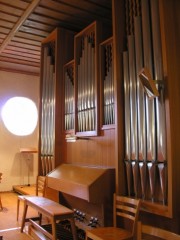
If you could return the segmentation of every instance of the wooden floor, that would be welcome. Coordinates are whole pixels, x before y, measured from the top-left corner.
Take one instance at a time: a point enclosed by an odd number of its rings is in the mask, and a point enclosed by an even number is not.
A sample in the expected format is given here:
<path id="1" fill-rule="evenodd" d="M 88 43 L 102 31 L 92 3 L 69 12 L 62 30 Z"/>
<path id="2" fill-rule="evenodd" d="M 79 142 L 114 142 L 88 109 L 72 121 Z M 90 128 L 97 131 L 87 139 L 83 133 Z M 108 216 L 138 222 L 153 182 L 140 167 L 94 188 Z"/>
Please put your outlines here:
<path id="1" fill-rule="evenodd" d="M 23 206 L 21 202 L 20 207 L 20 211 L 19 218 L 18 222 L 16 219 L 17 209 L 17 199 L 18 193 L 14 192 L 10 192 L 0 193 L 1 197 L 3 208 L 0 212 L 0 236 L 3 236 L 3 240 L 27 240 L 31 239 L 27 234 L 27 230 L 28 222 L 23 233 L 20 232 L 21 220 L 22 220 Z M 21 185 L 22 193 L 24 194 L 28 194 L 35 195 L 35 186 L 28 186 L 22 187 Z M 37 216 L 37 212 L 29 207 L 28 213 L 28 217 L 30 217 Z"/>

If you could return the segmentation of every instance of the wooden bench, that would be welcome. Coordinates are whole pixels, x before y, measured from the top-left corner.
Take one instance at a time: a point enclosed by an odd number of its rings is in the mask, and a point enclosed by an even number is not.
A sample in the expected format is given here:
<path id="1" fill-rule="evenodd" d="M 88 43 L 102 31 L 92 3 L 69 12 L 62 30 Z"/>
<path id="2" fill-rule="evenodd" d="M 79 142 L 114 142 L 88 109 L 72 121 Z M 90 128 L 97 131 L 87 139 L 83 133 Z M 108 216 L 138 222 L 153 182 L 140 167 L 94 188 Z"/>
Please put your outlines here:
<path id="1" fill-rule="evenodd" d="M 70 221 L 71 225 L 72 232 L 73 238 L 75 240 L 77 240 L 77 236 L 75 224 L 74 219 L 74 212 L 70 209 L 58 203 L 44 197 L 36 196 L 28 196 L 25 198 L 24 205 L 24 210 L 23 215 L 21 228 L 21 232 L 23 232 L 24 226 L 25 226 L 27 210 L 28 210 L 28 206 L 32 207 L 33 209 L 37 210 L 40 215 L 40 220 L 39 224 L 33 221 L 34 220 L 29 221 L 34 225 L 34 227 L 40 231 L 45 235 L 50 238 L 50 239 L 55 240 L 57 239 L 56 222 L 58 220 L 63 220 L 67 219 Z M 41 219 L 42 215 L 47 217 L 50 221 L 52 225 L 52 234 L 46 231 L 41 225 Z"/>
<path id="2" fill-rule="evenodd" d="M 36 181 L 36 194 L 32 195 L 27 195 L 29 194 L 23 195 L 19 195 L 17 198 L 17 222 L 19 218 L 19 211 L 20 201 L 23 202 L 24 202 L 26 197 L 29 196 L 43 196 L 43 197 L 45 196 L 46 180 L 46 176 L 37 176 Z"/>
<path id="3" fill-rule="evenodd" d="M 138 222 L 138 226 L 137 230 L 138 228 L 137 235 L 138 235 L 137 239 L 140 240 L 147 239 L 141 236 L 144 234 L 145 234 L 149 236 L 149 235 L 153 237 L 151 239 L 157 239 L 174 240 L 180 240 L 180 235 L 174 233 L 166 230 L 155 227 L 148 225 L 143 224 L 140 222 Z M 149 239 L 151 238 L 147 238 Z"/>

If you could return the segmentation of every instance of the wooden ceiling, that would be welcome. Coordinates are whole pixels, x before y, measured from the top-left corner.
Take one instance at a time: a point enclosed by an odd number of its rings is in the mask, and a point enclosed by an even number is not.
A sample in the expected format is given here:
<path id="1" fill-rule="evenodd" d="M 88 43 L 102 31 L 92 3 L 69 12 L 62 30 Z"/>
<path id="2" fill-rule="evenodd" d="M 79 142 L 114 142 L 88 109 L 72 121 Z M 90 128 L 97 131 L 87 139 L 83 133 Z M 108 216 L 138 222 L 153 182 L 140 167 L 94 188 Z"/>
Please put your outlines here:
<path id="1" fill-rule="evenodd" d="M 21 72 L 29 74 L 38 75 L 40 71 L 40 63 L 41 41 L 45 38 L 57 27 L 61 27 L 79 32 L 80 31 L 91 23 L 96 20 L 101 20 L 106 24 L 111 24 L 112 18 L 112 13 L 111 0 L 0 0 L 0 70 Z"/>

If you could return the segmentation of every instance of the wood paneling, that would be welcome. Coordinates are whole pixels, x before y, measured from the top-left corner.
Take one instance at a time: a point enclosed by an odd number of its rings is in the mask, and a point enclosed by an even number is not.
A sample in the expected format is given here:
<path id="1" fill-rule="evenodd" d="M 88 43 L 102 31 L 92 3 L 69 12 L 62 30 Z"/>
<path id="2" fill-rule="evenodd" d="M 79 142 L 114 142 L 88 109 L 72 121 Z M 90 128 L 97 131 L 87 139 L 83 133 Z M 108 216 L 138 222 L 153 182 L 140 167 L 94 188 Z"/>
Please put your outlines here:
<path id="1" fill-rule="evenodd" d="M 73 143 L 66 143 L 67 148 L 67 152 L 66 159 L 67 163 L 71 163 L 83 165 L 94 166 L 115 167 L 116 163 L 115 156 L 115 129 L 110 129 L 106 130 L 102 130 L 100 136 L 96 137 L 89 137 L 88 140 L 79 140 Z"/>
<path id="2" fill-rule="evenodd" d="M 35 49 L 36 46 L 41 46 L 41 42 L 57 27 L 62 27 L 74 31 L 79 31 L 91 23 L 96 20 L 100 20 L 109 25 L 111 24 L 111 1 L 103 0 L 97 2 L 90 0 L 87 1 L 81 0 L 56 1 L 52 0 L 40 0 L 34 10 L 31 5 L 35 4 L 35 0 L 31 1 L 21 0 L 23 1 L 15 0 L 0 0 L 0 58 L 0 65 L 0 69 L 8 71 L 21 71 L 21 67 L 26 73 L 38 75 L 40 72 L 40 58 L 37 62 L 37 55 L 40 56 L 40 49 L 36 49 L 37 53 L 28 51 L 31 49 Z M 36 68 L 33 67 L 34 63 L 39 63 Z M 13 50 L 8 47 L 14 45 Z M 32 68 L 30 71 L 29 67 L 32 63 Z M 8 40 L 10 34 L 12 40 Z M 14 58 L 16 58 L 16 62 L 14 65 Z M 6 45 L 1 51 L 1 47 Z M 27 53 L 26 58 L 24 58 L 25 53 Z"/>

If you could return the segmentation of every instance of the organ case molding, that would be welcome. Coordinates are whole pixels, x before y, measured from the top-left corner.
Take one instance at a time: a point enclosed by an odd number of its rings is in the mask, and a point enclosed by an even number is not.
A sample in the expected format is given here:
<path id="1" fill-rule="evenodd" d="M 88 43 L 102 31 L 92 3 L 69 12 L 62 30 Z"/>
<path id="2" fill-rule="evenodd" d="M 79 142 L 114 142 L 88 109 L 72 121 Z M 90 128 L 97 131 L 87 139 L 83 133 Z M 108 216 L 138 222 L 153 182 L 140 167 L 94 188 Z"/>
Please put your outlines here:
<path id="1" fill-rule="evenodd" d="M 156 214 L 157 224 L 162 227 L 166 220 L 173 229 L 177 231 L 178 227 L 178 221 L 179 217 L 177 214 L 179 211 L 179 190 L 178 186 L 180 182 L 179 173 L 180 169 L 178 164 L 179 156 L 177 149 L 178 143 L 174 140 L 179 138 L 179 126 L 178 121 L 179 111 L 177 104 L 179 97 L 176 90 L 179 83 L 177 76 L 179 76 L 178 59 L 179 48 L 177 42 L 179 38 L 176 31 L 177 27 L 174 20 L 177 19 L 177 14 L 173 17 L 176 6 L 179 6 L 178 0 L 174 5 L 171 1 L 157 1 L 159 8 L 161 44 L 162 49 L 163 71 L 163 79 L 165 83 L 164 97 L 165 109 L 165 117 L 167 132 L 166 131 L 167 157 L 167 176 L 168 174 L 167 185 L 168 190 L 167 197 L 167 203 L 162 205 L 162 193 L 160 197 L 156 191 L 156 198 L 160 199 L 161 203 L 150 201 L 147 199 L 142 201 L 142 219 L 152 224 L 155 224 L 154 219 L 154 214 Z M 126 174 L 124 166 L 125 147 L 124 140 L 125 133 L 124 130 L 124 105 L 123 82 L 123 69 L 122 54 L 126 48 L 125 38 L 126 34 L 125 13 L 128 9 L 125 10 L 125 6 L 128 1 L 124 0 L 125 1 L 112 0 L 113 18 L 113 28 L 114 50 L 114 64 L 115 86 L 115 98 L 117 115 L 116 148 L 116 161 L 118 161 L 116 169 L 117 193 L 128 195 L 126 178 Z M 160 182 L 158 182 L 158 188 L 161 192 Z M 166 161 L 162 161 L 162 165 L 166 164 Z M 169 219 L 162 218 L 162 216 L 168 217 Z M 152 1 L 140 1 L 143 2 L 154 2 Z M 176 49 L 177 50 L 172 50 L 172 46 Z"/>
<path id="2" fill-rule="evenodd" d="M 102 129 L 116 128 L 115 127 L 115 112 L 114 91 L 115 93 L 114 84 L 114 73 L 113 52 L 113 37 L 111 37 L 103 41 L 100 45 L 100 96 L 100 125 Z"/>
<path id="3" fill-rule="evenodd" d="M 75 76 L 75 134 L 78 136 L 97 136 L 99 133 L 99 57 L 99 44 L 101 40 L 102 36 L 102 27 L 99 22 L 95 21 L 76 35 L 74 40 L 75 54 L 75 70 L 74 68 Z"/>
<path id="4" fill-rule="evenodd" d="M 178 149 L 178 141 L 176 141 L 179 137 L 178 129 L 179 129 L 178 119 L 179 109 L 177 106 L 177 102 L 179 102 L 179 97 L 177 91 L 179 84 L 177 76 L 179 74 L 177 57 L 175 52 L 170 50 L 174 45 L 172 44 L 177 34 L 174 32 L 171 37 L 168 31 L 172 26 L 175 31 L 176 27 L 173 24 L 173 16 L 169 23 L 165 16 L 172 15 L 172 9 L 174 10 L 172 3 L 164 1 L 159 0 L 160 12 L 161 21 L 160 22 L 162 42 L 163 64 L 163 71 L 167 89 L 165 89 L 165 99 L 167 130 L 167 148 L 168 170 L 168 194 L 167 198 L 168 202 L 167 205 L 158 204 L 148 201 L 143 201 L 143 208 L 146 213 L 149 212 L 160 216 L 173 217 L 173 216 L 179 208 L 179 189 L 176 188 L 180 182 L 179 175 L 179 166 L 178 162 L 179 158 Z M 122 54 L 126 47 L 125 38 L 126 35 L 125 30 L 125 1 L 112 0 L 113 20 L 112 24 L 113 28 L 113 45 L 114 47 L 113 52 L 114 66 L 115 100 L 115 141 L 113 138 L 113 144 L 115 144 L 115 157 L 116 171 L 116 192 L 120 194 L 127 194 L 126 175 L 124 168 L 124 158 L 125 154 L 124 143 L 124 112 L 123 69 Z M 76 120 L 76 134 L 82 135 L 86 135 L 86 132 L 78 132 L 77 125 L 77 118 Z M 67 156 L 62 149 L 61 144 L 59 145 L 62 151 L 62 155 Z M 78 151 L 74 146 L 71 148 L 80 152 L 81 143 Z M 77 161 L 73 157 L 71 157 L 71 161 Z M 75 57 L 76 65 L 79 60 Z M 97 134 L 93 130 L 90 134 Z M 77 101 L 77 96 L 75 93 L 75 101 Z M 84 160 L 89 164 L 90 164 L 87 159 Z M 165 27 L 169 25 L 169 29 Z M 74 72 L 78 72 L 76 68 Z M 176 118 L 175 112 L 177 112 L 177 116 Z M 97 141 L 93 137 L 94 142 Z M 178 48 L 178 43 L 175 48 Z M 179 41 L 178 37 L 176 41 Z M 78 51 L 78 45 L 76 51 Z M 82 157 L 82 154 L 78 155 Z M 81 44 L 79 44 L 80 49 Z M 88 145 L 88 143 L 83 143 Z"/>
<path id="5" fill-rule="evenodd" d="M 71 61 L 64 65 L 64 74 L 63 72 L 64 80 L 64 129 L 66 133 L 71 135 L 72 133 L 74 136 L 75 122 L 75 102 L 74 98 L 75 94 L 74 83 L 74 60 Z"/>
<path id="6" fill-rule="evenodd" d="M 74 45 L 74 37 L 75 33 L 71 31 L 61 28 L 57 28 L 42 42 L 41 61 L 40 91 L 40 102 L 39 121 L 40 125 L 39 132 L 39 174 L 45 175 L 61 163 L 66 150 L 65 148 L 64 123 L 64 114 L 63 116 L 64 108 L 64 93 L 63 86 L 64 88 L 63 73 L 63 67 L 65 63 L 73 59 Z M 52 60 L 54 67 L 52 80 L 47 80 L 49 81 L 48 90 L 53 86 L 53 90 L 52 92 L 53 96 L 50 100 L 48 93 L 46 99 L 44 99 L 44 92 L 43 92 L 46 87 L 46 81 L 43 79 L 50 79 L 45 74 L 46 70 L 45 66 L 47 54 L 45 56 L 45 48 L 50 52 L 52 56 Z M 49 105 L 53 105 L 53 113 L 50 111 L 48 111 Z M 53 125 L 51 125 L 51 117 L 53 114 Z M 45 114 L 48 118 L 43 119 Z M 51 149 L 51 153 L 49 154 L 49 149 Z"/>

